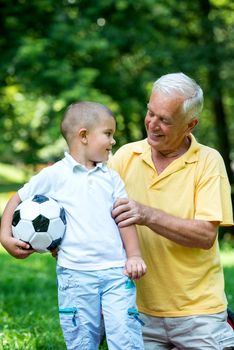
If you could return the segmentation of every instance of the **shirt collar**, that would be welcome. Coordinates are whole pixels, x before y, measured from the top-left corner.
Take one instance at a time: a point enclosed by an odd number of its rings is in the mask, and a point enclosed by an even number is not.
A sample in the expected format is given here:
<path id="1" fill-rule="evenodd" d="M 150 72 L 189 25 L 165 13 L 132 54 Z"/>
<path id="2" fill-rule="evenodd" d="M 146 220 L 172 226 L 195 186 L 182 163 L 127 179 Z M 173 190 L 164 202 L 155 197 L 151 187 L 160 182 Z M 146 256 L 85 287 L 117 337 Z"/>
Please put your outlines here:
<path id="1" fill-rule="evenodd" d="M 73 171 L 73 172 L 78 170 L 89 171 L 94 171 L 98 169 L 103 170 L 101 171 L 106 172 L 108 171 L 108 167 L 107 167 L 106 163 L 102 162 L 96 164 L 96 167 L 90 170 L 88 169 L 83 165 L 79 163 L 67 152 L 65 152 L 63 161 L 64 161 L 66 165 L 70 167 Z"/>
<path id="2" fill-rule="evenodd" d="M 191 163 L 196 162 L 198 161 L 200 146 L 195 137 L 193 136 L 195 135 L 190 134 L 191 143 L 189 148 L 182 156 L 184 159 L 185 163 Z"/>
<path id="3" fill-rule="evenodd" d="M 189 136 L 191 140 L 191 143 L 189 148 L 182 156 L 177 159 L 180 160 L 184 163 L 192 163 L 198 161 L 199 150 L 200 148 L 199 144 L 194 136 L 195 135 L 190 134 Z M 148 163 L 148 164 L 153 165 L 152 161 L 151 152 L 151 147 L 148 143 L 146 138 L 141 142 L 136 142 L 134 146 L 133 147 L 133 152 L 139 154 L 142 159 Z"/>

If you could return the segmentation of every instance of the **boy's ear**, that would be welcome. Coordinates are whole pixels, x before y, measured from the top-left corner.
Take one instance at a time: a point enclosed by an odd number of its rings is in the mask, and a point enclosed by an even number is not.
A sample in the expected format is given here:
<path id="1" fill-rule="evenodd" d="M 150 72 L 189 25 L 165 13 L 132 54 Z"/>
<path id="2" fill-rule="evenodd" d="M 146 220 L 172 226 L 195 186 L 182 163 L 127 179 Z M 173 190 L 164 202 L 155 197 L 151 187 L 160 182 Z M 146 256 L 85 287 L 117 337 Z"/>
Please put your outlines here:
<path id="1" fill-rule="evenodd" d="M 84 142 L 82 143 L 87 144 L 87 136 L 88 132 L 87 129 L 83 128 L 81 128 L 78 133 L 79 137 L 80 135 L 81 142 Z"/>

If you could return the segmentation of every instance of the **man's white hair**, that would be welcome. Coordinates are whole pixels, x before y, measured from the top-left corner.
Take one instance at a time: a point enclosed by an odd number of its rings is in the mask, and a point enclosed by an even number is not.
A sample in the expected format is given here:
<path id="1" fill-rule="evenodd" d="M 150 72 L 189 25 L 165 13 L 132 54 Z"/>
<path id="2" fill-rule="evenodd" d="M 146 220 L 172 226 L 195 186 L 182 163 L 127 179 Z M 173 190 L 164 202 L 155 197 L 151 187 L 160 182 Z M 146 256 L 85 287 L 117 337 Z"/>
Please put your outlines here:
<path id="1" fill-rule="evenodd" d="M 192 79 L 183 73 L 172 73 L 161 76 L 158 80 L 156 80 L 153 86 L 152 92 L 156 91 L 160 91 L 165 94 L 170 95 L 178 95 L 184 98 L 184 101 L 182 105 L 182 112 L 186 115 L 186 119 L 193 119 L 194 117 L 198 117 L 198 115 L 201 111 L 203 107 L 203 92 L 200 86 Z"/>

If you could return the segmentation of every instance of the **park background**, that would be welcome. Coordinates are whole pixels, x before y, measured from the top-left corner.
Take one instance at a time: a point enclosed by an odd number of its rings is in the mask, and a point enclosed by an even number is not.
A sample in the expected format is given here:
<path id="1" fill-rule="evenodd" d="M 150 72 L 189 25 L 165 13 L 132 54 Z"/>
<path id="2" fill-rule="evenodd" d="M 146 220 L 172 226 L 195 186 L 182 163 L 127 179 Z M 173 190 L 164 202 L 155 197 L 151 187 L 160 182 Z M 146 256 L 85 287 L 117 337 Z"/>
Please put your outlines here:
<path id="1" fill-rule="evenodd" d="M 147 103 L 153 82 L 163 74 L 182 71 L 196 80 L 203 87 L 205 98 L 204 109 L 194 133 L 199 141 L 219 150 L 224 159 L 232 188 L 234 187 L 234 118 L 234 4 L 232 0 L 199 0 L 195 1 L 157 0 L 0 0 L 0 27 L 1 31 L 0 44 L 0 131 L 0 216 L 8 198 L 31 176 L 47 165 L 63 156 L 65 144 L 59 134 L 59 125 L 66 106 L 75 101 L 82 100 L 96 101 L 105 104 L 114 112 L 117 122 L 116 143 L 115 150 L 125 143 L 145 138 L 144 119 Z M 18 261 L 8 255 L 0 247 L 0 350 L 65 349 L 58 321 L 55 273 L 55 261 L 47 254 L 35 254 L 25 261 Z M 230 307 L 234 308 L 234 280 L 233 227 L 220 230 L 221 255 L 224 266 L 227 295 Z"/>

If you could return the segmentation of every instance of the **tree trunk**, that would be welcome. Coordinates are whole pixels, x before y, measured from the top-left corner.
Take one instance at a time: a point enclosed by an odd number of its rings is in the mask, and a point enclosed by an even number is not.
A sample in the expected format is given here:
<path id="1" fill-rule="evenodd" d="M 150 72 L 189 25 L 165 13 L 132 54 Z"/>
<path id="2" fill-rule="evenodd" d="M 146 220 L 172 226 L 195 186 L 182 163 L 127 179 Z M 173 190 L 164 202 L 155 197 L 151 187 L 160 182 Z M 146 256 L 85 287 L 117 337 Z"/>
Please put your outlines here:
<path id="1" fill-rule="evenodd" d="M 219 94 L 219 95 L 214 97 L 213 100 L 213 106 L 214 110 L 217 129 L 218 140 L 219 144 L 219 150 L 223 157 L 226 167 L 226 168 L 230 183 L 232 184 L 234 183 L 233 174 L 231 167 L 231 162 L 229 154 L 230 154 L 230 144 L 228 136 L 228 127 L 226 121 L 226 117 L 225 115 L 221 90 Z"/>
<path id="2" fill-rule="evenodd" d="M 218 138 L 218 148 L 224 160 L 226 168 L 230 183 L 233 184 L 234 182 L 234 175 L 231 168 L 230 151 L 230 144 L 228 134 L 229 131 L 227 126 L 226 117 L 223 101 L 222 86 L 222 81 L 220 77 L 221 65 L 222 65 L 221 60 L 217 52 L 217 45 L 214 33 L 214 23 L 210 20 L 211 4 L 209 0 L 199 0 L 200 8 L 202 13 L 201 20 L 201 24 L 203 31 L 203 38 L 205 46 L 209 48 L 207 51 L 207 64 L 209 85 L 211 92 L 211 99 L 213 107 L 215 118 L 215 125 Z"/>

